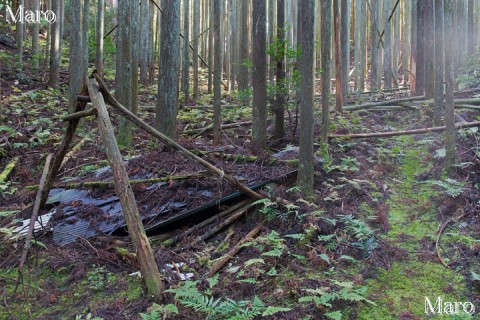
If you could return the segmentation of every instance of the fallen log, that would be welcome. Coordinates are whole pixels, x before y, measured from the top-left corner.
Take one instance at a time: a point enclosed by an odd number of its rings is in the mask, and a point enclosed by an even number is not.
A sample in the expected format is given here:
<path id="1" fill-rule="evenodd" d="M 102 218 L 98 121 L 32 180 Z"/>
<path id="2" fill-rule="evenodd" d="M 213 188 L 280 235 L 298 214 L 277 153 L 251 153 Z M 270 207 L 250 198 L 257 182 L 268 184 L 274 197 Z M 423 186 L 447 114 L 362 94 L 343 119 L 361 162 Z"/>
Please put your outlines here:
<path id="1" fill-rule="evenodd" d="M 163 143 L 177 150 L 189 158 L 203 165 L 207 169 L 216 175 L 225 180 L 246 194 L 255 199 L 262 199 L 265 197 L 252 190 L 232 176 L 217 168 L 205 160 L 199 157 L 183 147 L 165 135 L 144 122 L 118 102 L 110 93 L 100 77 L 95 74 L 94 77 L 98 82 L 101 91 L 105 98 L 107 103 L 113 107 L 129 120 L 158 139 Z"/>
<path id="2" fill-rule="evenodd" d="M 231 249 L 224 255 L 220 258 L 218 260 L 205 275 L 207 278 L 213 276 L 217 272 L 232 258 L 239 252 L 243 244 L 249 241 L 253 238 L 258 234 L 265 223 L 263 220 L 242 239 Z"/>
<path id="3" fill-rule="evenodd" d="M 14 157 L 7 165 L 3 171 L 0 175 L 0 183 L 4 183 L 8 178 L 11 173 L 15 167 L 19 160 L 19 159 L 18 155 L 17 157 Z"/>
<path id="4" fill-rule="evenodd" d="M 345 111 L 354 111 L 363 109 L 367 109 L 373 107 L 391 105 L 396 105 L 400 103 L 410 102 L 415 101 L 424 100 L 426 96 L 415 96 L 417 97 L 412 97 L 396 99 L 389 100 L 376 102 L 373 102 L 357 105 L 344 106 L 343 109 Z"/>
<path id="5" fill-rule="evenodd" d="M 445 126 L 438 126 L 440 127 L 435 127 L 418 129 L 401 131 L 391 132 L 364 133 L 350 134 L 330 134 L 328 138 L 356 138 L 389 137 L 405 135 L 410 135 L 426 133 L 445 131 Z M 455 128 L 458 129 L 480 126 L 480 121 L 475 121 L 473 122 L 461 122 L 455 124 Z"/>
<path id="6" fill-rule="evenodd" d="M 245 122 L 240 122 L 225 124 L 221 126 L 222 130 L 234 128 L 243 126 L 247 126 L 252 124 L 252 121 L 243 121 Z M 197 129 L 193 129 L 184 131 L 183 134 L 199 134 L 203 133 L 207 131 L 213 130 L 213 124 L 211 124 L 206 127 Z"/>
<path id="7" fill-rule="evenodd" d="M 89 79 L 87 82 L 89 95 L 93 105 L 98 110 L 98 126 L 107 157 L 111 167 L 115 183 L 115 191 L 120 200 L 124 218 L 128 228 L 129 235 L 133 242 L 143 278 L 149 295 L 153 296 L 158 301 L 162 300 L 163 289 L 163 279 L 159 271 L 139 213 L 134 194 L 130 184 L 129 184 L 127 171 L 116 140 L 114 132 L 104 100 L 99 87 L 95 79 Z"/>

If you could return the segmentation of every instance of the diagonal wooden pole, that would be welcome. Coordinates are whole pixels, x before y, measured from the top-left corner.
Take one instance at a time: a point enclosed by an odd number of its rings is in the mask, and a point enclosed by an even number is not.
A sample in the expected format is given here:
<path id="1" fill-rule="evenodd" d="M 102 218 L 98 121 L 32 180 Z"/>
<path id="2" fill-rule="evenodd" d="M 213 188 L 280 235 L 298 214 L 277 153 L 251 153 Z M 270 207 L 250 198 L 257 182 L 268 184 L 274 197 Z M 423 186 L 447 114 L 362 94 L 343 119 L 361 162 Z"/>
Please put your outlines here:
<path id="1" fill-rule="evenodd" d="M 132 188 L 129 182 L 126 168 L 117 143 L 115 137 L 114 132 L 104 100 L 99 87 L 95 79 L 89 79 L 88 84 L 88 89 L 92 104 L 97 111 L 98 115 L 98 125 L 100 134 L 105 147 L 108 160 L 112 169 L 115 186 L 115 190 L 120 201 L 130 237 L 136 250 L 136 254 L 140 265 L 141 272 L 145 282 L 149 295 L 153 296 L 155 300 L 161 300 L 163 291 L 163 280 L 160 274 L 148 239 L 145 232 L 140 216 Z"/>

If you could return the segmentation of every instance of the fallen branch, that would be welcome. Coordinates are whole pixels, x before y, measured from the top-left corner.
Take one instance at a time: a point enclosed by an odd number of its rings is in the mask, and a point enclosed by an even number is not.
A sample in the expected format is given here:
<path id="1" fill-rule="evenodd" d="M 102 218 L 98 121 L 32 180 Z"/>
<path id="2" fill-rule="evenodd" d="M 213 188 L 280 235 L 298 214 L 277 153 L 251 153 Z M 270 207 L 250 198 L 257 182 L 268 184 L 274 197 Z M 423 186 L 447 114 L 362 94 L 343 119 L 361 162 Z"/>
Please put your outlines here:
<path id="1" fill-rule="evenodd" d="M 15 167 L 19 160 L 19 159 L 18 155 L 17 157 L 14 157 L 7 165 L 3 171 L 0 175 L 0 183 L 4 183 L 8 178 L 8 177 Z"/>
<path id="2" fill-rule="evenodd" d="M 144 122 L 118 102 L 110 93 L 100 77 L 95 74 L 95 77 L 105 98 L 106 102 L 112 106 L 129 120 L 150 134 L 158 139 L 163 143 L 177 150 L 184 155 L 193 160 L 203 165 L 207 169 L 222 179 L 224 179 L 242 192 L 255 199 L 262 199 L 265 197 L 252 190 L 232 176 L 217 168 L 205 160 L 199 157 L 183 147 L 165 135 Z"/>
<path id="3" fill-rule="evenodd" d="M 402 98 L 376 102 L 373 102 L 357 105 L 344 106 L 343 109 L 345 111 L 354 111 L 363 109 L 367 109 L 373 107 L 382 106 L 393 105 L 397 105 L 401 103 L 416 101 L 420 101 L 425 99 L 425 96 L 415 96 L 417 97 Z"/>
<path id="4" fill-rule="evenodd" d="M 40 180 L 39 187 L 37 192 L 32 214 L 30 220 L 29 227 L 24 246 L 18 267 L 19 273 L 22 273 L 23 269 L 30 247 L 34 229 L 35 222 L 37 218 L 40 209 L 41 199 L 46 180 L 49 171 L 51 159 L 52 159 L 52 154 L 48 154 L 44 167 L 44 169 Z"/>
<path id="5" fill-rule="evenodd" d="M 388 137 L 406 135 L 410 135 L 426 133 L 437 132 L 445 130 L 445 126 L 438 126 L 440 127 L 435 127 L 419 129 L 401 131 L 391 132 L 365 133 L 351 134 L 333 134 L 329 135 L 329 138 L 361 138 L 384 137 Z M 458 129 L 480 126 L 480 121 L 475 121 L 473 122 L 463 122 L 455 124 L 455 128 Z"/>
<path id="6" fill-rule="evenodd" d="M 453 217 L 449 219 L 445 222 L 443 223 L 438 232 L 438 234 L 435 245 L 436 252 L 439 259 L 442 264 L 447 268 L 449 268 L 448 264 L 446 264 L 444 260 L 443 260 L 439 251 L 438 246 L 441 236 L 444 230 L 449 223 L 453 221 L 457 221 L 459 220 L 468 214 L 469 213 L 465 213 L 457 217 Z"/>
<path id="7" fill-rule="evenodd" d="M 150 184 L 160 182 L 170 181 L 174 180 L 193 179 L 204 177 L 207 175 L 204 173 L 196 173 L 198 174 L 186 175 L 168 176 L 164 177 L 144 179 L 139 179 L 129 180 L 129 184 Z M 85 182 L 63 184 L 54 186 L 57 188 L 73 189 L 88 188 L 93 188 L 98 187 L 100 188 L 114 185 L 114 181 L 83 181 Z M 34 190 L 38 188 L 38 185 L 32 185 L 25 188 L 28 190 Z"/>
<path id="8" fill-rule="evenodd" d="M 222 130 L 240 127 L 243 126 L 247 126 L 252 124 L 252 121 L 243 121 L 245 122 L 240 122 L 225 124 L 221 126 Z M 211 124 L 206 127 L 197 129 L 187 130 L 182 133 L 184 134 L 201 134 L 207 131 L 213 130 L 213 124 Z"/>
<path id="9" fill-rule="evenodd" d="M 217 272 L 232 258 L 239 252 L 243 244 L 249 241 L 257 235 L 266 222 L 262 221 L 253 229 L 242 239 L 231 249 L 224 255 L 220 258 L 218 260 L 207 273 L 205 276 L 208 278 L 213 276 Z"/>

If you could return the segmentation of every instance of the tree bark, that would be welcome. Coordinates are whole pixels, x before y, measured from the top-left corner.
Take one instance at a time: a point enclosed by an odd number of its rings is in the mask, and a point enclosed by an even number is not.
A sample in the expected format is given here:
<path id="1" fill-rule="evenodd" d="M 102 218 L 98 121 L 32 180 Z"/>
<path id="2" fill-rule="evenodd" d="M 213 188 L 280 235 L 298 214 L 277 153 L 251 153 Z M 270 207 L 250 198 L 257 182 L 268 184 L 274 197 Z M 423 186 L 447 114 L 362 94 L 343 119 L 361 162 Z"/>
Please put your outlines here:
<path id="1" fill-rule="evenodd" d="M 179 59 L 180 53 L 180 39 L 178 36 L 180 28 L 180 1 L 165 1 L 163 9 L 161 39 L 161 46 L 159 62 L 159 73 L 156 118 L 155 125 L 157 129 L 171 138 L 176 138 L 176 120 L 178 109 L 178 80 L 180 63 Z"/>
<path id="2" fill-rule="evenodd" d="M 266 0 L 257 0 L 253 2 L 252 48 L 253 68 L 252 76 L 253 96 L 253 110 L 252 114 L 253 118 L 252 133 L 252 144 L 253 150 L 257 153 L 266 147 L 267 110 L 266 105 L 267 101 L 266 74 L 267 57 L 266 56 Z"/>
<path id="3" fill-rule="evenodd" d="M 223 49 L 222 51 L 221 32 L 221 25 L 222 5 L 221 0 L 214 0 L 214 10 L 213 14 L 214 24 L 214 88 L 214 120 L 213 139 L 213 143 L 216 145 L 220 143 L 221 133 L 221 88 L 222 66 L 222 57 Z"/>
<path id="4" fill-rule="evenodd" d="M 238 73 L 238 90 L 241 91 L 248 89 L 249 80 L 248 77 L 248 62 L 249 58 L 248 49 L 248 17 L 249 19 L 248 1 L 240 1 L 241 5 L 240 6 L 241 9 L 239 14 L 240 20 L 240 27 L 238 31 L 239 35 L 239 50 Z"/>
<path id="5" fill-rule="evenodd" d="M 349 5 L 350 0 L 341 0 L 341 9 L 340 7 L 341 17 L 340 37 L 341 47 L 341 60 L 342 64 L 341 71 L 342 98 L 342 102 L 344 100 L 347 94 L 349 86 L 350 60 L 350 3 Z"/>
<path id="6" fill-rule="evenodd" d="M 416 17 L 417 27 L 416 50 L 416 70 L 415 91 L 415 95 L 425 95 L 425 71 L 425 39 L 424 35 L 425 31 L 425 11 L 426 1 L 430 0 L 417 0 L 417 12 Z"/>
<path id="7" fill-rule="evenodd" d="M 446 132 L 445 130 L 446 142 L 445 171 L 446 169 L 447 174 L 452 175 L 456 156 L 455 131 L 454 108 L 454 63 L 455 51 L 453 45 L 445 45 L 445 122 Z M 453 39 L 453 31 L 454 27 L 453 22 L 453 0 L 444 0 L 444 13 L 445 17 L 444 21 L 445 43 L 452 43 Z"/>
<path id="8" fill-rule="evenodd" d="M 326 143 L 328 142 L 327 138 L 328 136 L 330 117 L 329 107 L 330 91 L 331 84 L 330 80 L 331 74 L 330 70 L 331 60 L 331 37 L 332 15 L 332 0 L 325 0 L 321 2 L 322 19 L 321 20 L 321 41 L 322 45 L 321 50 L 321 55 L 322 73 L 321 77 L 322 81 L 322 115 L 321 136 L 322 142 Z"/>
<path id="9" fill-rule="evenodd" d="M 110 121 L 108 112 L 102 95 L 99 91 L 98 85 L 95 79 L 91 79 L 88 83 L 89 94 L 91 98 L 93 106 L 97 109 L 98 115 L 98 125 L 100 133 L 113 174 L 115 185 L 115 191 L 119 197 L 128 231 L 133 243 L 140 266 L 141 273 L 147 288 L 148 294 L 158 300 L 162 300 L 163 288 L 163 280 L 160 274 L 148 239 L 146 236 L 132 189 L 128 179 L 126 168 L 114 135 L 113 127 Z"/>
<path id="10" fill-rule="evenodd" d="M 49 86 L 56 89 L 59 85 L 60 77 L 59 79 L 60 56 L 60 21 L 58 18 L 51 26 L 50 61 L 50 71 Z M 55 13 L 60 11 L 60 0 L 52 0 L 52 9 Z"/>
<path id="11" fill-rule="evenodd" d="M 444 43 L 444 14 L 443 1 L 435 1 L 435 53 L 434 57 L 435 71 L 435 92 L 434 113 L 433 122 L 435 126 L 440 126 L 444 111 Z"/>
<path id="12" fill-rule="evenodd" d="M 199 92 L 199 88 L 198 84 L 199 78 L 199 65 L 198 61 L 199 61 L 198 57 L 199 53 L 199 26 L 200 22 L 199 17 L 199 0 L 193 0 L 194 4 L 193 13 L 193 48 L 194 46 L 193 55 L 193 99 L 195 103 L 198 98 Z"/>
<path id="13" fill-rule="evenodd" d="M 285 101 L 286 86 L 285 79 L 286 75 L 285 64 L 285 0 L 277 0 L 277 49 L 275 62 L 276 66 L 275 70 L 276 82 L 276 90 L 274 110 L 275 118 L 274 137 L 281 140 L 285 135 Z"/>
<path id="14" fill-rule="evenodd" d="M 299 59 L 301 83 L 300 118 L 300 123 L 301 127 L 299 151 L 299 169 L 297 182 L 304 194 L 309 197 L 313 195 L 314 191 L 314 117 L 313 109 L 314 97 L 314 76 L 313 71 L 314 49 L 314 0 L 299 0 L 298 21 L 300 25 L 299 44 L 302 49 L 302 53 Z"/>
<path id="15" fill-rule="evenodd" d="M 341 39 L 341 20 L 340 5 L 339 1 L 343 0 L 333 0 L 333 7 L 334 29 L 335 51 L 335 61 L 336 83 L 335 81 L 336 99 L 335 109 L 338 113 L 342 113 L 343 101 L 344 95 L 342 91 L 343 90 L 342 77 L 342 68 Z"/>
<path id="16" fill-rule="evenodd" d="M 32 50 L 33 68 L 36 70 L 40 69 L 39 68 L 39 35 L 40 25 L 39 23 L 35 23 L 34 25 L 33 23 L 32 46 Z M 33 0 L 33 11 L 36 12 L 40 9 L 40 0 Z M 0 99 L 1 101 L 1 96 Z"/>
<path id="17" fill-rule="evenodd" d="M 184 95 L 184 103 L 188 103 L 190 99 L 189 94 L 189 44 L 190 40 L 189 33 L 189 23 L 190 18 L 189 16 L 190 0 L 183 0 L 184 5 L 183 16 L 183 20 L 184 24 L 183 25 L 184 33 L 183 42 L 182 75 L 182 81 L 181 90 Z"/>
<path id="18" fill-rule="evenodd" d="M 141 0 L 140 7 L 140 17 L 141 15 L 140 24 L 140 53 L 139 51 L 140 57 L 140 83 L 144 85 L 148 85 L 148 57 L 149 51 L 148 51 L 150 39 L 149 36 L 149 0 Z M 137 39 L 136 36 L 134 41 Z"/>
<path id="19" fill-rule="evenodd" d="M 77 97 L 83 87 L 84 81 L 84 75 L 83 50 L 84 52 L 83 45 L 84 45 L 82 28 L 82 0 L 72 0 L 70 13 L 72 22 L 71 24 L 69 70 L 69 111 L 73 112 L 75 108 Z"/>
<path id="20" fill-rule="evenodd" d="M 435 35 L 434 30 L 434 11 L 434 0 L 425 0 L 425 32 L 424 36 L 425 42 L 425 95 L 428 100 L 434 98 L 435 80 L 435 74 L 434 57 L 435 53 L 434 46 Z"/>
<path id="21" fill-rule="evenodd" d="M 103 36 L 104 38 L 104 32 L 105 26 L 104 22 L 105 6 L 105 0 L 97 0 L 97 18 L 96 22 L 97 26 L 96 35 L 96 67 L 97 73 L 101 77 L 103 77 L 104 69 L 103 61 L 104 41 Z"/>

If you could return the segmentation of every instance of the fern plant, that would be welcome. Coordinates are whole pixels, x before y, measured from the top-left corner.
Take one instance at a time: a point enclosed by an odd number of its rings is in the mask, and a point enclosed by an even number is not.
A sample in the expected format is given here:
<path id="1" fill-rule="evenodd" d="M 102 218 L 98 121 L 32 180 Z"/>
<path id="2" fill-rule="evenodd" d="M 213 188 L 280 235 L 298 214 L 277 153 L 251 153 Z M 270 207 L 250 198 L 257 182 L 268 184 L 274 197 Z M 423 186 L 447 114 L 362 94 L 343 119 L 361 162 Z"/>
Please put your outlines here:
<path id="1" fill-rule="evenodd" d="M 469 189 L 465 187 L 467 183 L 468 182 L 463 182 L 455 180 L 456 179 L 446 178 L 447 179 L 439 180 L 431 180 L 427 182 L 431 184 L 432 185 L 441 187 L 446 194 L 454 198 L 458 196 L 467 190 Z"/>
<path id="2" fill-rule="evenodd" d="M 290 308 L 267 306 L 256 296 L 249 300 L 242 300 L 238 301 L 225 297 L 215 298 L 209 294 L 205 294 L 199 291 L 197 287 L 198 281 L 186 281 L 185 283 L 176 288 L 166 290 L 166 292 L 174 293 L 176 301 L 183 305 L 196 311 L 206 314 L 206 319 L 233 320 L 242 320 L 253 319 L 254 317 L 272 315 L 279 312 L 289 311 Z"/>

